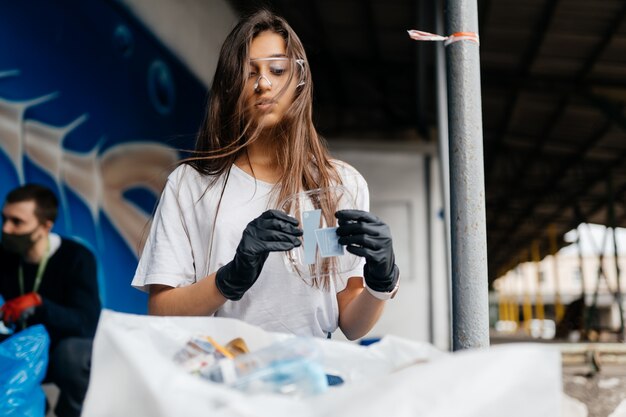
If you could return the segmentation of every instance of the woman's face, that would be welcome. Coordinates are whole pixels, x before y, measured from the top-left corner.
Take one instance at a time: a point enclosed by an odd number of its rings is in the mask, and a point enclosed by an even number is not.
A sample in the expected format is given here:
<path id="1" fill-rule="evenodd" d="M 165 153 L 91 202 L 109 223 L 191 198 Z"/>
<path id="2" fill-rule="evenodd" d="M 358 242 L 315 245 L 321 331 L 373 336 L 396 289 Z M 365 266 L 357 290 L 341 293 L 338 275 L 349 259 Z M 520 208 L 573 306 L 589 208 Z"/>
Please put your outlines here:
<path id="1" fill-rule="evenodd" d="M 295 60 L 287 58 L 284 38 L 278 34 L 269 31 L 265 31 L 256 36 L 252 41 L 250 47 L 249 76 L 247 80 L 244 94 L 247 94 L 248 114 L 254 123 L 267 127 L 275 126 L 281 120 L 293 101 L 298 80 Z M 293 70 L 293 74 L 290 81 L 290 75 Z"/>

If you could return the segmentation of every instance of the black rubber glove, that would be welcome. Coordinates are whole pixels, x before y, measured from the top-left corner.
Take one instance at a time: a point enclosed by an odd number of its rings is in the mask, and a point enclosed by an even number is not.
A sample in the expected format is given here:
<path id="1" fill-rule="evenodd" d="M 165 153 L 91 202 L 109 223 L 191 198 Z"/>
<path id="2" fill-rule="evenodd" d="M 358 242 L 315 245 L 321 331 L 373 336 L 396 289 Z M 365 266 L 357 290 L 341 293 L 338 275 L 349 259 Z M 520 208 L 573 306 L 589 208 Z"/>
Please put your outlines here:
<path id="1" fill-rule="evenodd" d="M 346 245 L 347 252 L 366 258 L 366 263 L 364 267 L 364 278 L 368 287 L 374 291 L 383 292 L 390 292 L 396 287 L 399 276 L 399 271 L 395 261 L 390 230 L 388 226 L 377 217 L 365 211 L 357 210 L 341 210 L 335 213 L 339 225 L 337 232 L 339 239 L 339 244 Z"/>
<path id="2" fill-rule="evenodd" d="M 298 227 L 298 221 L 283 212 L 276 210 L 268 210 L 248 224 L 244 231 L 233 260 L 218 270 L 216 274 L 216 285 L 221 294 L 228 299 L 236 301 L 241 299 L 243 295 L 256 281 L 270 252 L 287 251 L 301 245 L 300 237 L 304 233 Z"/>

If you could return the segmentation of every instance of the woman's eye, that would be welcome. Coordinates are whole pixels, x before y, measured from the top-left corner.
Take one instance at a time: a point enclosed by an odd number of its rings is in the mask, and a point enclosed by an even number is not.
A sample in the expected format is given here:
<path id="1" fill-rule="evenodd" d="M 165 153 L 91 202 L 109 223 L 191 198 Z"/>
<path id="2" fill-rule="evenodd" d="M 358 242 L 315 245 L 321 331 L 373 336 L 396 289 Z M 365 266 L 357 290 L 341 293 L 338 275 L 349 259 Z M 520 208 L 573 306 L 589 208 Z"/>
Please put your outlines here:
<path id="1" fill-rule="evenodd" d="M 275 66 L 277 67 L 271 67 L 270 70 L 272 74 L 280 76 L 280 75 L 284 75 L 286 72 L 286 68 L 279 66 Z"/>

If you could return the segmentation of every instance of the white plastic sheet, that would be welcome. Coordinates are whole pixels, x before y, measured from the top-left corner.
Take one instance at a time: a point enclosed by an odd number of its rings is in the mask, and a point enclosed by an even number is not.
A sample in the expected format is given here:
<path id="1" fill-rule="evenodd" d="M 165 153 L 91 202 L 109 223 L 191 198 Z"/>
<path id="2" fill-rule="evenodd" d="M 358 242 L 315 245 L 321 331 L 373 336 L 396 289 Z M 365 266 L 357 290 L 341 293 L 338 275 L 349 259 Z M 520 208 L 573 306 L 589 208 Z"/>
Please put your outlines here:
<path id="1" fill-rule="evenodd" d="M 511 345 L 452 354 L 441 352 L 430 345 L 390 336 L 375 344 L 365 347 L 346 342 L 319 339 L 315 341 L 321 348 L 327 373 L 343 376 L 346 383 L 339 387 L 331 387 L 328 393 L 300 400 L 277 395 L 247 395 L 188 374 L 172 362 L 172 356 L 191 337 L 198 334 L 210 335 L 222 344 L 236 337 L 243 337 L 252 351 L 291 336 L 266 331 L 234 319 L 199 317 L 160 317 L 129 315 L 105 310 L 101 316 L 94 345 L 91 380 L 82 415 L 89 417 L 112 416 L 154 417 L 165 416 L 285 416 L 359 416 L 496 417 L 559 416 L 561 412 L 561 380 L 560 355 L 558 351 L 542 345 Z"/>

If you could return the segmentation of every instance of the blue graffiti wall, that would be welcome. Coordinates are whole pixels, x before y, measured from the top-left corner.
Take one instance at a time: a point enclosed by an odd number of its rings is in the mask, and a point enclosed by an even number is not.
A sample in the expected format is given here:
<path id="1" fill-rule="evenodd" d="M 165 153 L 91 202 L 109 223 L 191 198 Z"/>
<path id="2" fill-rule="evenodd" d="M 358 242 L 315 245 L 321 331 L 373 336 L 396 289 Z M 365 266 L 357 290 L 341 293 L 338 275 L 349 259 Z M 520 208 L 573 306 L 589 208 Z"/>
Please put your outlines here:
<path id="1" fill-rule="evenodd" d="M 53 231 L 85 243 L 98 256 L 101 299 L 106 307 L 120 311 L 142 313 L 146 311 L 146 295 L 130 287 L 130 282 L 135 271 L 141 239 L 147 234 L 151 215 L 166 178 L 186 149 L 191 149 L 206 103 L 207 89 L 137 21 L 115 2 L 98 0 L 25 0 L 0 2 L 0 201 L 4 201 L 7 192 L 20 184 L 34 182 L 49 186 L 59 197 L 61 209 Z"/>

